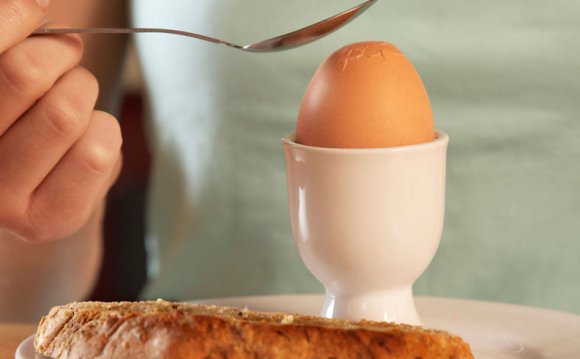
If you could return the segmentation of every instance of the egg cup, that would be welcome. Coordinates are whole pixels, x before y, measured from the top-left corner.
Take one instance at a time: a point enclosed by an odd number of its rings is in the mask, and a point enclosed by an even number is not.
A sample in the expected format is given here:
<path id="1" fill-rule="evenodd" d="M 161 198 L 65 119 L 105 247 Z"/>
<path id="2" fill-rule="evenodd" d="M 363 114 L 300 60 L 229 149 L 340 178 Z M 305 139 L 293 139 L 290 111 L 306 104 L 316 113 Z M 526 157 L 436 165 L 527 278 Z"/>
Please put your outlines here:
<path id="1" fill-rule="evenodd" d="M 446 156 L 448 137 L 444 132 L 437 132 L 435 140 L 422 144 L 389 148 L 345 149 L 313 147 L 296 143 L 294 133 L 282 139 L 287 173 L 290 217 L 294 241 L 306 266 L 325 287 L 326 296 L 322 316 L 357 320 L 364 319 L 421 325 L 413 298 L 412 286 L 432 260 L 439 245 L 444 219 Z"/>

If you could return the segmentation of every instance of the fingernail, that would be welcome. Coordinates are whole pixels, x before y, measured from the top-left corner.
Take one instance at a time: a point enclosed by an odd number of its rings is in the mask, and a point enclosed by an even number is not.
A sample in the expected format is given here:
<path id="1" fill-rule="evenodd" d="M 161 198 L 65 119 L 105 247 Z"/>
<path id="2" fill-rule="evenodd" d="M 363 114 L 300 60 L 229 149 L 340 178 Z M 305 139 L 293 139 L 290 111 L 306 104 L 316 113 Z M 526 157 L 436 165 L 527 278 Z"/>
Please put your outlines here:
<path id="1" fill-rule="evenodd" d="M 36 0 L 37 4 L 44 10 L 47 10 L 49 8 L 50 4 L 50 0 Z"/>

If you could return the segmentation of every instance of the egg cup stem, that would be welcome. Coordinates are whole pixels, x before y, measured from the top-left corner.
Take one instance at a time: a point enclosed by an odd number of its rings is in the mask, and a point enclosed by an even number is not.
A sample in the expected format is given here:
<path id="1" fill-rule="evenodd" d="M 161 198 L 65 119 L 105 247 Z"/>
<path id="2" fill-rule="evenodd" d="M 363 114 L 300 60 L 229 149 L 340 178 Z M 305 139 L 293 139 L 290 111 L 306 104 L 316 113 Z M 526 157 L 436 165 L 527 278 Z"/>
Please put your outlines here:
<path id="1" fill-rule="evenodd" d="M 336 295 L 326 290 L 325 302 L 322 310 L 322 316 L 330 318 L 357 318 L 361 319 L 370 318 L 390 322 L 403 323 L 413 325 L 422 325 L 420 318 L 415 306 L 411 286 L 404 287 L 361 294 Z M 382 313 L 382 317 L 378 318 L 376 313 Z"/>

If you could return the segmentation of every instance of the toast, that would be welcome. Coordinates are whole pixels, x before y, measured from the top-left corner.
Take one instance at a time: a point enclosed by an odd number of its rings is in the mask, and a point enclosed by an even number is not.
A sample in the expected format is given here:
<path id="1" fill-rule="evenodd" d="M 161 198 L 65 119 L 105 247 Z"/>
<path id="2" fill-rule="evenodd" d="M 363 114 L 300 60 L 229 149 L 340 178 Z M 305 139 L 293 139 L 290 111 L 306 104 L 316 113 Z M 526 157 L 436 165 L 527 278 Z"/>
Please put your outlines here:
<path id="1" fill-rule="evenodd" d="M 295 358 L 403 358 L 421 359 L 437 358 L 456 359 L 473 358 L 469 345 L 460 338 L 444 331 L 430 330 L 419 327 L 382 322 L 361 321 L 357 322 L 285 313 L 264 313 L 235 308 L 175 303 L 160 300 L 147 302 L 78 302 L 54 308 L 40 321 L 34 344 L 36 352 L 55 359 L 66 358 Z"/>

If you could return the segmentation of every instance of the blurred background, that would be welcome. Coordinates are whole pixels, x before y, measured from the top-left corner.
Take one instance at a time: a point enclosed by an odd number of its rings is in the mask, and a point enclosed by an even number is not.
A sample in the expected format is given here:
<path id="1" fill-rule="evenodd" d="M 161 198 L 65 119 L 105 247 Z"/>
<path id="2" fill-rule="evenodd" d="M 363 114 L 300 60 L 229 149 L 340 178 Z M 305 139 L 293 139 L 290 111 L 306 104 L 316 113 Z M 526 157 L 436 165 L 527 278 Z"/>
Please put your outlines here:
<path id="1" fill-rule="evenodd" d="M 142 80 L 134 50 L 131 44 L 125 69 L 123 83 L 123 94 L 119 117 L 124 139 L 123 150 L 124 162 L 122 171 L 118 180 L 109 193 L 105 220 L 104 259 L 98 282 L 90 299 L 95 300 L 136 300 L 146 278 L 146 256 L 144 244 L 144 217 L 145 197 L 150 161 L 146 138 L 146 133 L 143 119 L 145 115 Z"/>

